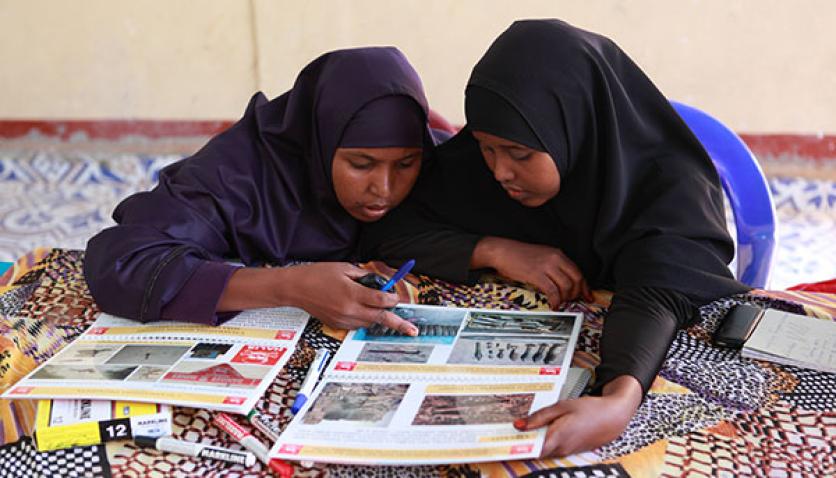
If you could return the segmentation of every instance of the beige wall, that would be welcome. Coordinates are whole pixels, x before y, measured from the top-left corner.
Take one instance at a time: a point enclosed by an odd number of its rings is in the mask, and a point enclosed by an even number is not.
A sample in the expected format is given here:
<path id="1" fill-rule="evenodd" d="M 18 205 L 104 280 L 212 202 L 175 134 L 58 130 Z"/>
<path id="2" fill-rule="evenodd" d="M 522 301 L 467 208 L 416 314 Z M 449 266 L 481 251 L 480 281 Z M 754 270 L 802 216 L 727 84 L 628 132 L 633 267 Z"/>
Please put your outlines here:
<path id="1" fill-rule="evenodd" d="M 454 122 L 463 121 L 462 94 L 470 69 L 494 37 L 517 17 L 560 17 L 576 25 L 609 35 L 627 51 L 667 95 L 704 108 L 740 132 L 835 133 L 836 125 L 836 3 L 831 0 L 788 1 L 784 0 L 637 0 L 629 1 L 485 0 L 329 0 L 194 0 L 96 1 L 0 0 L 0 118 L 99 118 L 222 119 L 239 117 L 251 93 L 259 88 L 273 97 L 289 87 L 299 69 L 318 54 L 336 48 L 374 44 L 396 45 L 404 51 L 421 74 L 432 106 Z"/>

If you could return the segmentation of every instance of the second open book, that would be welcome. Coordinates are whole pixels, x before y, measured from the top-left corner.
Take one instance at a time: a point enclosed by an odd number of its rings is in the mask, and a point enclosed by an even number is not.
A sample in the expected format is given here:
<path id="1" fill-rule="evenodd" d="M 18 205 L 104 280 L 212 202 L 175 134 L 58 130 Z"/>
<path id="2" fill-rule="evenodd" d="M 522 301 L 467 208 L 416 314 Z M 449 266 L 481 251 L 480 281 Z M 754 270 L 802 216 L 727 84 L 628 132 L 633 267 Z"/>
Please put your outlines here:
<path id="1" fill-rule="evenodd" d="M 394 312 L 418 326 L 420 336 L 408 337 L 378 326 L 349 333 L 312 396 L 283 433 L 271 452 L 274 457 L 332 463 L 382 464 L 430 464 L 521 459 L 539 456 L 544 438 L 544 430 L 520 432 L 511 423 L 557 401 L 567 374 L 581 325 L 583 315 L 576 313 L 505 311 L 412 305 L 399 305 Z"/>

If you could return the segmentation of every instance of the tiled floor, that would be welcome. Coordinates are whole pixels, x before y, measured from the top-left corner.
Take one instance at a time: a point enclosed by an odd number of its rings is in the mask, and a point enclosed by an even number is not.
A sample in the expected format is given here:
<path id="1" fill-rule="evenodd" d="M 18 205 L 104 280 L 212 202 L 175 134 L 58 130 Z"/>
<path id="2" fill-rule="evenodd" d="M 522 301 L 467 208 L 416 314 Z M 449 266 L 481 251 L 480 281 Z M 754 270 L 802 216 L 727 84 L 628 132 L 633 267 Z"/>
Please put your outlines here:
<path id="1" fill-rule="evenodd" d="M 135 145 L 114 144 L 98 145 L 34 145 L 0 141 L 0 262 L 13 260 L 28 250 L 38 246 L 84 248 L 87 239 L 97 231 L 112 224 L 110 216 L 115 204 L 133 192 L 149 188 L 154 184 L 159 169 L 183 156 L 185 151 L 195 150 L 198 143 L 160 147 L 156 145 L 139 148 Z M 833 169 L 817 178 L 776 176 L 769 177 L 778 218 L 778 245 L 770 288 L 782 289 L 801 282 L 812 282 L 836 278 L 836 177 L 836 160 Z M 139 149 L 150 152 L 140 154 L 128 151 Z"/>

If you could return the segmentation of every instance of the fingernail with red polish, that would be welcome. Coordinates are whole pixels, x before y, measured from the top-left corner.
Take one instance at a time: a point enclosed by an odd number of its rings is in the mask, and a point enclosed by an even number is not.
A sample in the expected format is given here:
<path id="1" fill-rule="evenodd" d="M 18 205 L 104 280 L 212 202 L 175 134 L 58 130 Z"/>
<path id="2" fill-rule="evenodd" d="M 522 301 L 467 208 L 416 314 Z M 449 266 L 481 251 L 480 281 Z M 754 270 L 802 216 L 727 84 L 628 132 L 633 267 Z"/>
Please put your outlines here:
<path id="1" fill-rule="evenodd" d="M 518 419 L 513 422 L 513 426 L 518 429 L 523 430 L 526 428 L 527 423 L 525 419 L 521 418 L 519 419 Z"/>

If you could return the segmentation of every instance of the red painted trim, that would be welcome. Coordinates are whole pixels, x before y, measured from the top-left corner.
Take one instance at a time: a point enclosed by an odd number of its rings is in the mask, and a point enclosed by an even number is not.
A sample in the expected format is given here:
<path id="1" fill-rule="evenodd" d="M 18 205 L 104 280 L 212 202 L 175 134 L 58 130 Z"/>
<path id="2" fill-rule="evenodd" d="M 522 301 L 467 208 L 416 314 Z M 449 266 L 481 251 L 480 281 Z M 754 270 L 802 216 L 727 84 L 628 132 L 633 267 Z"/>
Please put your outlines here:
<path id="1" fill-rule="evenodd" d="M 151 139 L 203 136 L 211 136 L 229 127 L 233 121 L 219 120 L 211 121 L 154 120 L 0 120 L 0 139 L 10 139 L 31 136 L 54 139 L 67 140 L 79 136 L 83 139 L 115 140 L 130 136 L 139 136 Z"/>
<path id="2" fill-rule="evenodd" d="M 136 136 L 153 139 L 205 136 L 212 136 L 229 127 L 234 122 L 227 120 L 211 120 L 195 121 L 173 120 L 0 120 L 0 139 L 10 139 L 28 137 L 55 139 L 66 141 L 72 138 L 107 140 L 116 140 L 131 136 Z M 836 158 L 836 135 L 768 134 L 752 134 L 740 133 L 741 137 L 755 154 L 761 157 L 787 155 L 801 158 L 816 159 L 829 159 Z M 433 112 L 430 120 L 435 126 L 449 131 L 456 130 L 441 117 Z"/>
<path id="3" fill-rule="evenodd" d="M 761 157 L 786 155 L 809 159 L 836 159 L 836 135 L 811 135 L 789 134 L 752 134 L 740 133 L 740 137 L 749 147 L 755 155 Z"/>

